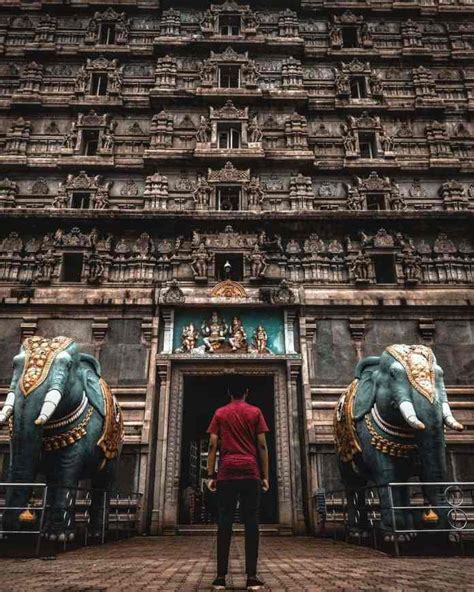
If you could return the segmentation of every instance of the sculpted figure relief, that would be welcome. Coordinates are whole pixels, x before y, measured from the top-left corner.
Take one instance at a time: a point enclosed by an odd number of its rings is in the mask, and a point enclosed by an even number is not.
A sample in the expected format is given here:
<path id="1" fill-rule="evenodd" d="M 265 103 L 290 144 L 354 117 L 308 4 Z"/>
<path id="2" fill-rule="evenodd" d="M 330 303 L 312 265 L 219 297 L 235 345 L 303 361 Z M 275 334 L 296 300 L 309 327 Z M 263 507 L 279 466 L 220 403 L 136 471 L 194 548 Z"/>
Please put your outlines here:
<path id="1" fill-rule="evenodd" d="M 208 262 L 211 257 L 208 252 L 204 244 L 205 243 L 200 243 L 198 249 L 193 253 L 194 257 L 191 266 L 197 278 L 207 278 L 207 268 Z"/>
<path id="2" fill-rule="evenodd" d="M 202 143 L 206 143 L 210 141 L 211 127 L 209 121 L 206 117 L 201 115 L 199 127 L 196 133 L 196 138 L 197 142 Z"/>
<path id="3" fill-rule="evenodd" d="M 196 347 L 199 333 L 193 322 L 183 327 L 182 334 L 182 345 L 178 352 L 183 353 L 189 353 L 193 351 Z"/>
<path id="4" fill-rule="evenodd" d="M 246 350 L 247 348 L 247 335 L 243 326 L 242 322 L 239 318 L 235 316 L 232 321 L 231 326 L 231 337 L 229 337 L 229 342 L 233 351 Z"/>
<path id="5" fill-rule="evenodd" d="M 204 321 L 201 326 L 201 332 L 206 351 L 212 353 L 218 350 L 225 342 L 229 331 L 228 327 L 220 317 L 218 313 L 214 311 L 208 321 Z"/>
<path id="6" fill-rule="evenodd" d="M 263 325 L 258 325 L 254 332 L 253 341 L 254 350 L 258 353 L 262 354 L 263 353 L 269 353 L 269 350 L 267 346 L 268 336 L 266 331 Z"/>
<path id="7" fill-rule="evenodd" d="M 251 278 L 257 278 L 262 277 L 267 267 L 266 259 L 257 242 L 254 247 L 252 252 L 248 255 L 248 259 L 250 263 L 251 271 Z"/>

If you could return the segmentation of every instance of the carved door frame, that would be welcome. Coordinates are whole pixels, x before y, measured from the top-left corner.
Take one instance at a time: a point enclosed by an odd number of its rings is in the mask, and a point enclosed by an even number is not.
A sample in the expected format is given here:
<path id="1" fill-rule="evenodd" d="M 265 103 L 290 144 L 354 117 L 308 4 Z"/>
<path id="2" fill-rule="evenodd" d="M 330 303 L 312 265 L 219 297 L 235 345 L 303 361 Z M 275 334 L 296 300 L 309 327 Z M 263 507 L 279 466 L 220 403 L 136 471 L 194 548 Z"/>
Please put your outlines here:
<path id="1" fill-rule="evenodd" d="M 290 534 L 298 530 L 297 502 L 298 497 L 296 489 L 302 478 L 294 474 L 297 469 L 301 470 L 298 432 L 294 434 L 296 426 L 293 420 L 297 413 L 297 403 L 286 363 L 264 362 L 216 360 L 211 361 L 176 363 L 169 367 L 168 379 L 161 385 L 158 424 L 158 432 L 157 445 L 155 481 L 151 531 L 155 533 L 176 533 L 178 523 L 180 466 L 181 453 L 184 380 L 186 376 L 207 376 L 227 374 L 261 375 L 272 376 L 274 385 L 275 441 L 277 483 L 271 484 L 278 489 L 278 522 L 280 534 Z"/>

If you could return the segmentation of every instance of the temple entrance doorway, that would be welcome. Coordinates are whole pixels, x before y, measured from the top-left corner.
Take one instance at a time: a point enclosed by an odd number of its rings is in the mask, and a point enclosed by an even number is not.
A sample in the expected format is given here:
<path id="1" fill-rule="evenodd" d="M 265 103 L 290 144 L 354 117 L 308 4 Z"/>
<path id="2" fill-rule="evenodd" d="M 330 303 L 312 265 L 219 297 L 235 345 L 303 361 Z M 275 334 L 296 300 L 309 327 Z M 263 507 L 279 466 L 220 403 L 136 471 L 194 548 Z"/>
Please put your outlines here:
<path id="1" fill-rule="evenodd" d="M 207 454 L 209 437 L 206 431 L 215 410 L 229 401 L 228 390 L 232 391 L 232 381 L 235 375 L 188 375 L 184 377 L 183 390 L 182 437 L 179 486 L 178 521 L 180 525 L 205 527 L 215 524 L 217 516 L 216 495 L 208 491 L 205 484 L 207 473 Z M 278 513 L 278 494 L 276 478 L 275 431 L 275 399 L 274 379 L 272 375 L 246 375 L 250 392 L 248 402 L 261 408 L 270 430 L 267 439 L 270 461 L 270 491 L 262 497 L 260 520 L 261 524 L 277 524 L 279 520 Z M 239 523 L 239 510 L 237 509 L 235 522 Z"/>

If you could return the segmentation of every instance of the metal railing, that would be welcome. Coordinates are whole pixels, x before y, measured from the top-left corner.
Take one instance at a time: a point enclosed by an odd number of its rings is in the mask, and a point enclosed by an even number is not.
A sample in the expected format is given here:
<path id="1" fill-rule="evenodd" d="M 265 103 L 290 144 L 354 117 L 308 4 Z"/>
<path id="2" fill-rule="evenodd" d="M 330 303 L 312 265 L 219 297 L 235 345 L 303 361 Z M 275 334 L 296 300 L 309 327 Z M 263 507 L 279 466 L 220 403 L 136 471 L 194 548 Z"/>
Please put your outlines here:
<path id="1" fill-rule="evenodd" d="M 106 490 L 80 487 L 76 488 L 57 485 L 48 485 L 44 483 L 10 483 L 2 482 L 0 486 L 0 539 L 4 540 L 8 535 L 19 536 L 34 536 L 36 556 L 40 554 L 42 538 L 45 533 L 45 518 L 50 508 L 49 499 L 54 492 L 66 490 L 63 497 L 65 517 L 68 512 L 74 513 L 75 531 L 74 544 L 88 545 L 91 533 L 91 509 L 94 497 L 99 499 L 99 521 L 94 525 L 100 528 L 100 532 L 96 531 L 100 544 L 105 544 L 107 533 L 114 533 L 117 540 L 122 533 L 128 536 L 137 531 L 138 515 L 141 508 L 141 494 L 136 492 L 124 495 L 117 493 L 110 494 Z M 11 511 L 19 512 L 32 512 L 31 527 L 24 521 L 25 528 L 17 530 L 3 528 L 5 512 Z M 28 502 L 25 506 L 7 506 L 5 493 L 10 488 L 31 488 L 31 492 Z M 61 542 L 64 551 L 72 542 L 66 536 Z"/>
<path id="2" fill-rule="evenodd" d="M 331 534 L 335 539 L 343 530 L 345 541 L 356 540 L 359 544 L 364 539 L 372 541 L 372 545 L 376 548 L 381 540 L 393 542 L 395 553 L 400 554 L 399 543 L 411 542 L 418 534 L 425 536 L 446 533 L 451 541 L 459 542 L 462 548 L 464 534 L 474 533 L 474 482 L 393 482 L 379 486 L 369 486 L 355 490 L 349 493 L 345 490 L 318 490 L 313 498 L 319 518 L 319 533 L 323 535 Z M 424 491 L 428 487 L 438 500 L 433 504 L 426 503 Z"/>

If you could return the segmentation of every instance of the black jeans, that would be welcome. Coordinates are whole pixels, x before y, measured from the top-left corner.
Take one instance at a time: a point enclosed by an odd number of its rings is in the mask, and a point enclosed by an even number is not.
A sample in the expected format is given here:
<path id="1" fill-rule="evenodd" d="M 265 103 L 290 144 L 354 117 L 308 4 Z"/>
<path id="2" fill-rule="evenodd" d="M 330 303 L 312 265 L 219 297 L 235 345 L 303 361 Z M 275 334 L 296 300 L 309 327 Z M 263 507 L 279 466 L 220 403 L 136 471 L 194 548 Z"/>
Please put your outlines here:
<path id="1" fill-rule="evenodd" d="M 233 523 L 238 499 L 240 499 L 240 507 L 241 515 L 245 528 L 245 548 L 246 572 L 248 576 L 256 576 L 257 566 L 259 539 L 258 514 L 261 495 L 261 480 L 249 479 L 239 480 L 217 481 L 218 523 L 217 554 L 217 569 L 218 576 L 225 576 L 227 572 Z"/>

